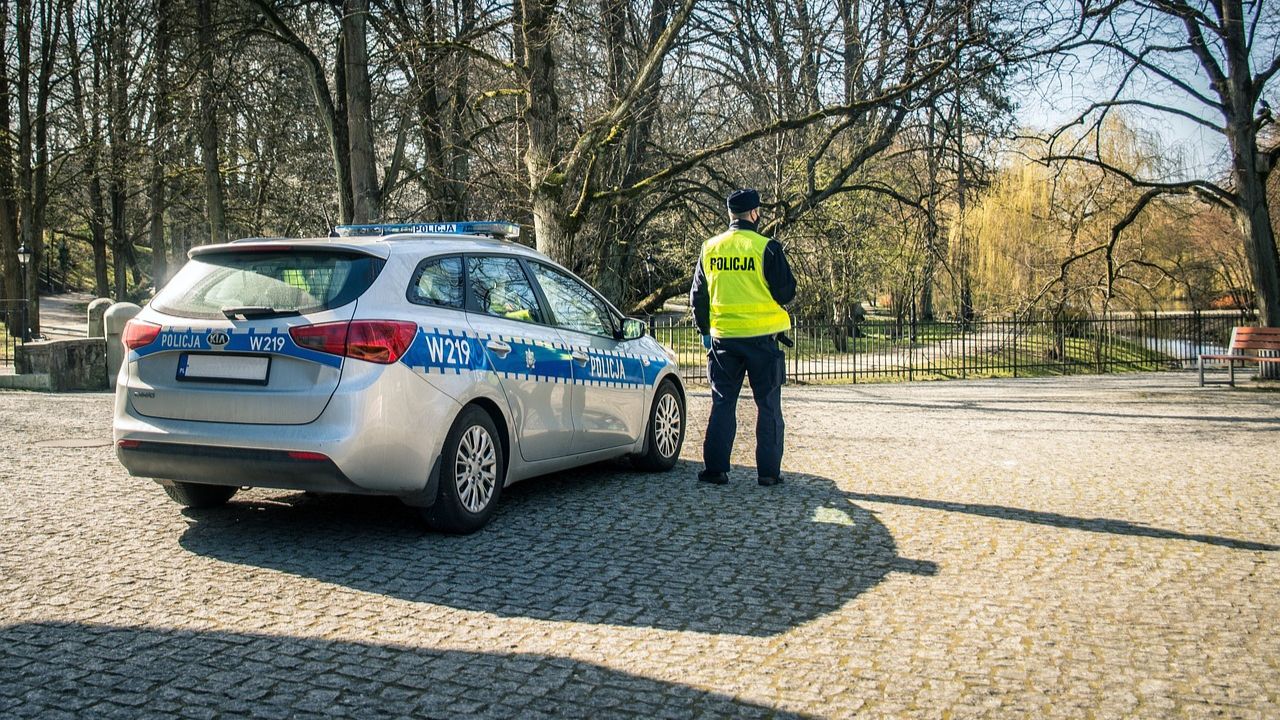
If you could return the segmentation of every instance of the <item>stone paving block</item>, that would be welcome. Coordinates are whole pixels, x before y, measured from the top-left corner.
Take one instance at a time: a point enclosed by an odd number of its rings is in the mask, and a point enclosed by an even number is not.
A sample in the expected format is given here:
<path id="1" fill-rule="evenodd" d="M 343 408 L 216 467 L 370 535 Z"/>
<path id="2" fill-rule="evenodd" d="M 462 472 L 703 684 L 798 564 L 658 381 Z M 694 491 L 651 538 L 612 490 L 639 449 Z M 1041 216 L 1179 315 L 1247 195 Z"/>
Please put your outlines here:
<path id="1" fill-rule="evenodd" d="M 647 475 L 613 462 L 508 487 L 491 527 L 469 537 L 434 536 L 393 499 L 306 496 L 286 491 L 244 490 L 222 509 L 183 512 L 151 482 L 126 476 L 109 446 L 29 451 L 35 439 L 110 437 L 110 395 L 0 394 L 0 717 L 166 717 L 704 717 L 1140 717 L 1144 718 L 1279 717 L 1280 515 L 1280 459 L 1266 451 L 1280 430 L 1280 393 L 1199 389 L 1193 376 L 1175 374 L 785 389 L 788 483 L 767 493 L 754 484 L 751 407 L 744 402 L 730 485 L 709 488 L 693 481 L 708 403 L 705 391 L 693 390 L 684 458 L 672 473 Z M 1235 463 L 1230 483 L 1221 478 L 1224 457 Z"/>

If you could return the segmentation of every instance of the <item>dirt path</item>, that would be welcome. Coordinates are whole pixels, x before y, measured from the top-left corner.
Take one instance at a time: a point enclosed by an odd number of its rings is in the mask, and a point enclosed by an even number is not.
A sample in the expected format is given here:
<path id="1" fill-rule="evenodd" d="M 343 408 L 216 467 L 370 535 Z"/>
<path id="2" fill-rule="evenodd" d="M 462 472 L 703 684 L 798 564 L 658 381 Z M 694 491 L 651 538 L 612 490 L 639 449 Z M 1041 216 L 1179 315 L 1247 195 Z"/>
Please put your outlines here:
<path id="1" fill-rule="evenodd" d="M 94 294 L 82 292 L 69 292 L 58 294 L 42 296 L 40 300 L 40 325 L 42 333 L 49 339 L 61 339 L 87 336 L 87 306 L 94 298 Z"/>

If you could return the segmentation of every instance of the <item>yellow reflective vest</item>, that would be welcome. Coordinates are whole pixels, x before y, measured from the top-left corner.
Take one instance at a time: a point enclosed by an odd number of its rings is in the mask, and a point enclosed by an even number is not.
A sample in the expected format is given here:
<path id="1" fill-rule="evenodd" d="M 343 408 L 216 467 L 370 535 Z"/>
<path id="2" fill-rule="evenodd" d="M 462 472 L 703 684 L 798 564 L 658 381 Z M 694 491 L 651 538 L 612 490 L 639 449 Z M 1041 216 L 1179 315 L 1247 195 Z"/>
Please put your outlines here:
<path id="1" fill-rule="evenodd" d="M 791 326 L 789 314 L 773 298 L 764 277 L 763 258 L 769 239 L 751 230 L 733 229 L 705 241 L 703 246 L 700 261 L 708 289 L 710 330 L 712 336 L 723 338 L 755 337 L 789 331 Z"/>
<path id="2" fill-rule="evenodd" d="M 311 290 L 305 276 L 301 270 L 291 268 L 283 270 L 282 279 L 286 284 L 303 291 L 309 293 Z"/>

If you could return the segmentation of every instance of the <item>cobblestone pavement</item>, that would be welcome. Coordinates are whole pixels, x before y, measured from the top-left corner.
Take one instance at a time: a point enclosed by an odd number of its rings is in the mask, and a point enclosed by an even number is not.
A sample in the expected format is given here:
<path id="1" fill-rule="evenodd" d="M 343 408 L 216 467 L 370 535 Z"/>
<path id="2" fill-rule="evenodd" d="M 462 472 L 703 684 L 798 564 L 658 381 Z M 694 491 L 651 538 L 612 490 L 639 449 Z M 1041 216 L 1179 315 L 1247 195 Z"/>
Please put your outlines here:
<path id="1" fill-rule="evenodd" d="M 788 483 L 771 489 L 755 485 L 751 441 L 741 443 L 731 485 L 711 488 L 692 481 L 708 406 L 705 390 L 694 390 L 685 461 L 670 474 L 646 475 L 613 464 L 510 487 L 490 528 L 467 538 L 429 534 L 395 501 L 251 490 L 219 510 L 183 513 L 152 483 L 126 476 L 109 447 L 110 396 L 0 393 L 0 717 L 277 717 L 313 715 L 463 717 L 1280 717 L 1280 454 L 1280 393 L 1196 387 L 1193 373 L 1059 379 L 786 388 Z M 749 437 L 753 413 L 745 407 L 740 425 Z"/>

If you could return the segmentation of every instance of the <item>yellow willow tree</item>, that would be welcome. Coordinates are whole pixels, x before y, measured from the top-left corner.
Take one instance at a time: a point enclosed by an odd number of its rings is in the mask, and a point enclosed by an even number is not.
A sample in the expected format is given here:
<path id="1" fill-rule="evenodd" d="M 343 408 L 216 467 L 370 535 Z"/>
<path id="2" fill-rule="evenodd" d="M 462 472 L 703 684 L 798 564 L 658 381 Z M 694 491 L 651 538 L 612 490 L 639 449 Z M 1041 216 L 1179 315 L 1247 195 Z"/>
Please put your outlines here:
<path id="1" fill-rule="evenodd" d="M 1178 202 L 1166 196 L 1148 193 L 1095 164 L 1035 160 L 1040 144 L 1032 139 L 1009 153 L 1010 163 L 976 205 L 951 231 L 965 233 L 977 294 L 986 308 L 1006 312 L 1044 311 L 1055 317 L 1106 312 L 1117 307 L 1142 308 L 1153 303 L 1152 284 L 1165 276 L 1160 239 L 1177 229 Z M 1153 137 L 1137 131 L 1114 116 L 1101 130 L 1079 138 L 1078 146 L 1090 148 L 1110 166 L 1132 173 L 1168 173 L 1171 160 Z"/>

